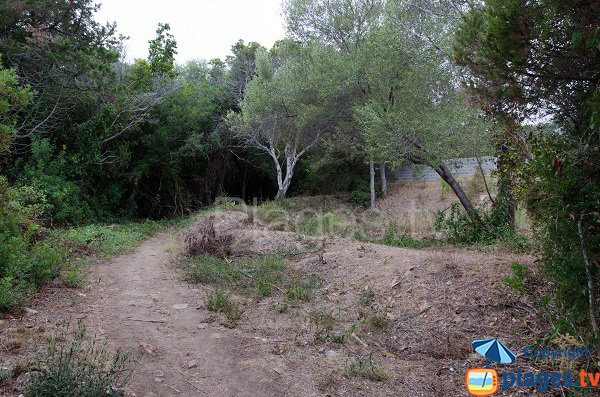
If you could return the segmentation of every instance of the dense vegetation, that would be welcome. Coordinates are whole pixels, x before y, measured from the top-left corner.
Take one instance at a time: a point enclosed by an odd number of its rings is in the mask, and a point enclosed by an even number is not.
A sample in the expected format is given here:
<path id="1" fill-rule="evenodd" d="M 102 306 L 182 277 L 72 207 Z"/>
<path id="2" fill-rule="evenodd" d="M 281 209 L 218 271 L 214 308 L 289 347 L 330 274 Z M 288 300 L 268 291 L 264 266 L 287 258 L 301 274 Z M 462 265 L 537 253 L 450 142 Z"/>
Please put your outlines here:
<path id="1" fill-rule="evenodd" d="M 600 254 L 600 160 L 599 21 L 598 2 L 540 0 L 534 1 L 481 1 L 438 0 L 426 3 L 415 0 L 287 0 L 283 3 L 288 35 L 268 50 L 257 43 L 236 42 L 226 60 L 198 60 L 176 65 L 177 43 L 166 23 L 158 25 L 155 38 L 149 42 L 149 58 L 126 62 L 123 57 L 123 37 L 117 35 L 116 25 L 101 25 L 93 19 L 97 7 L 92 0 L 67 1 L 5 0 L 0 10 L 0 309 L 10 308 L 20 295 L 64 270 L 64 247 L 45 229 L 117 221 L 185 215 L 213 202 L 219 196 L 281 200 L 291 194 L 347 192 L 350 201 L 375 208 L 377 197 L 386 194 L 385 170 L 407 163 L 431 166 L 454 191 L 462 207 L 438 222 L 456 243 L 478 243 L 513 238 L 516 201 L 524 203 L 535 225 L 539 251 L 557 288 L 556 303 L 572 316 L 576 328 L 588 326 L 597 335 L 598 258 Z M 498 192 L 492 211 L 485 214 L 473 204 L 445 163 L 444 159 L 495 154 L 499 157 Z"/>

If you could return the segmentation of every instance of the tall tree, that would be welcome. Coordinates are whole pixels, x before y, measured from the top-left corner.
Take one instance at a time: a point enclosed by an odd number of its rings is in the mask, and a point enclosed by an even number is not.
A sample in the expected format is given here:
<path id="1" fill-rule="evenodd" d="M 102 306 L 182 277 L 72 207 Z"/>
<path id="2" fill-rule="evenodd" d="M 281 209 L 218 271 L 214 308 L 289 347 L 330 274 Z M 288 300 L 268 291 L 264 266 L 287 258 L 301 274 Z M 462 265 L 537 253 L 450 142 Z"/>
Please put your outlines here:
<path id="1" fill-rule="evenodd" d="M 259 149 L 271 158 L 275 167 L 277 190 L 275 198 L 279 200 L 284 198 L 290 186 L 298 160 L 319 141 L 323 134 L 333 128 L 338 113 L 335 97 L 339 90 L 335 83 L 335 79 L 324 79 L 326 71 L 335 72 L 327 62 L 331 58 L 329 48 L 318 44 L 305 46 L 289 41 L 283 41 L 276 44 L 271 52 L 259 51 L 256 58 L 257 68 L 256 77 L 247 85 L 245 97 L 241 104 L 241 116 L 230 115 L 231 122 L 237 132 L 237 136 L 245 146 Z"/>
<path id="2" fill-rule="evenodd" d="M 175 68 L 175 56 L 177 53 L 177 43 L 170 31 L 170 25 L 167 23 L 159 23 L 156 32 L 156 37 L 149 41 L 149 51 L 148 60 L 152 71 L 155 75 L 162 76 L 175 77 L 176 73 Z"/>
<path id="3" fill-rule="evenodd" d="M 509 171 L 515 174 L 520 192 L 539 235 L 547 272 L 553 276 L 559 297 L 569 307 L 588 308 L 591 322 L 598 318 L 598 307 L 594 297 L 598 295 L 598 268 L 591 265 L 589 258 L 600 255 L 600 100 L 600 1 L 515 0 L 511 1 L 487 0 L 480 3 L 465 15 L 456 36 L 455 57 L 470 73 L 469 87 L 478 103 L 506 126 L 506 156 L 510 162 Z M 545 128 L 522 128 L 524 122 L 531 124 L 552 123 Z M 592 329 L 597 335 L 599 331 L 597 324 Z"/>

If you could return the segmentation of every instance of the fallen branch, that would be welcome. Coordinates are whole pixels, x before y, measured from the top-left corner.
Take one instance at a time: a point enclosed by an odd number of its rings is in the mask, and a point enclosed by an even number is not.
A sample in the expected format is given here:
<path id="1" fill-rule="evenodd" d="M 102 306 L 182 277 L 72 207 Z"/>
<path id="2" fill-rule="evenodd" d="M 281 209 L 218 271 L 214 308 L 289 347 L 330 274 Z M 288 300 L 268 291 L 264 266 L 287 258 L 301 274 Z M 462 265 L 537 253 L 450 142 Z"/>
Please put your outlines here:
<path id="1" fill-rule="evenodd" d="M 368 345 L 362 340 L 353 332 L 351 335 L 357 342 L 363 346 L 363 347 L 368 348 Z"/>
<path id="2" fill-rule="evenodd" d="M 136 319 L 128 317 L 124 319 L 126 319 L 127 320 L 140 322 L 157 323 L 167 323 L 168 321 L 169 320 L 157 319 Z"/>

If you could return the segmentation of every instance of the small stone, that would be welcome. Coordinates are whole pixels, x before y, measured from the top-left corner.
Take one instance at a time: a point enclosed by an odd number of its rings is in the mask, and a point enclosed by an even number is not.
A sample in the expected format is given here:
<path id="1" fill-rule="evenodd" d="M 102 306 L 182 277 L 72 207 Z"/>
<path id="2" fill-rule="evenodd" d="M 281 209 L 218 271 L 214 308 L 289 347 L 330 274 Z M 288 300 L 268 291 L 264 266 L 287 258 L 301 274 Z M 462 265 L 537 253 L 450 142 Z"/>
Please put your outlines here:
<path id="1" fill-rule="evenodd" d="M 26 315 L 31 316 L 39 313 L 37 312 L 39 311 L 30 308 L 26 308 L 24 309 L 26 314 Z"/>
<path id="2" fill-rule="evenodd" d="M 325 348 L 323 347 L 322 346 L 319 350 L 319 353 L 324 353 L 325 352 Z"/>
<path id="3" fill-rule="evenodd" d="M 197 367 L 197 361 L 195 360 L 190 360 L 192 361 L 188 362 L 188 369 L 191 369 Z"/>
<path id="4" fill-rule="evenodd" d="M 336 358 L 340 354 L 333 350 L 330 350 L 325 353 L 326 357 L 331 358 Z"/>
<path id="5" fill-rule="evenodd" d="M 163 379 L 159 377 L 155 377 L 154 380 L 154 381 L 158 383 L 162 383 L 163 381 Z"/>
<path id="6" fill-rule="evenodd" d="M 186 309 L 188 306 L 188 304 L 183 303 L 181 304 L 175 304 L 173 307 L 174 309 L 179 310 Z"/>
<path id="7" fill-rule="evenodd" d="M 198 329 L 206 329 L 207 325 L 206 323 L 202 323 L 198 325 Z"/>

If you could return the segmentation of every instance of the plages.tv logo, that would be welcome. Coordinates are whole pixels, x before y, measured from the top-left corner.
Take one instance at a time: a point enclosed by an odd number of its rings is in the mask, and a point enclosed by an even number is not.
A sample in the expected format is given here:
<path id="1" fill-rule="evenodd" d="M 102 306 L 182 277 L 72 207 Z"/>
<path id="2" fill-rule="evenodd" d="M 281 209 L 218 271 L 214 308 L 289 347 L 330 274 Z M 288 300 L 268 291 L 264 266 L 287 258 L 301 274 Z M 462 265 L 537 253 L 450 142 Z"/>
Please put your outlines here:
<path id="1" fill-rule="evenodd" d="M 562 372 L 557 371 L 549 372 L 532 372 L 529 368 L 525 370 L 518 368 L 515 372 L 505 371 L 500 378 L 496 370 L 489 368 L 492 362 L 503 364 L 513 364 L 516 360 L 516 356 L 512 351 L 496 338 L 477 339 L 472 342 L 472 347 L 477 353 L 486 358 L 486 368 L 474 368 L 467 371 L 465 379 L 467 391 L 474 396 L 489 396 L 495 394 L 501 386 L 504 391 L 514 387 L 534 388 L 539 391 L 546 391 L 550 388 L 569 388 L 573 387 L 584 388 L 593 388 L 600 387 L 600 372 L 590 373 L 582 369 L 574 377 L 572 365 L 568 366 L 569 370 Z M 523 348 L 522 356 L 533 361 L 538 360 L 546 363 L 555 362 L 561 363 L 561 369 L 566 360 L 575 363 L 579 359 L 590 359 L 590 349 L 586 347 L 577 347 L 553 349 L 536 349 L 529 345 Z"/>
<path id="2" fill-rule="evenodd" d="M 489 396 L 495 394 L 498 390 L 498 375 L 496 370 L 490 368 L 491 362 L 506 364 L 511 364 L 515 362 L 516 356 L 512 351 L 496 338 L 488 339 L 476 339 L 471 343 L 475 351 L 487 359 L 486 368 L 474 368 L 467 371 L 465 379 L 467 390 L 472 396 Z"/>

